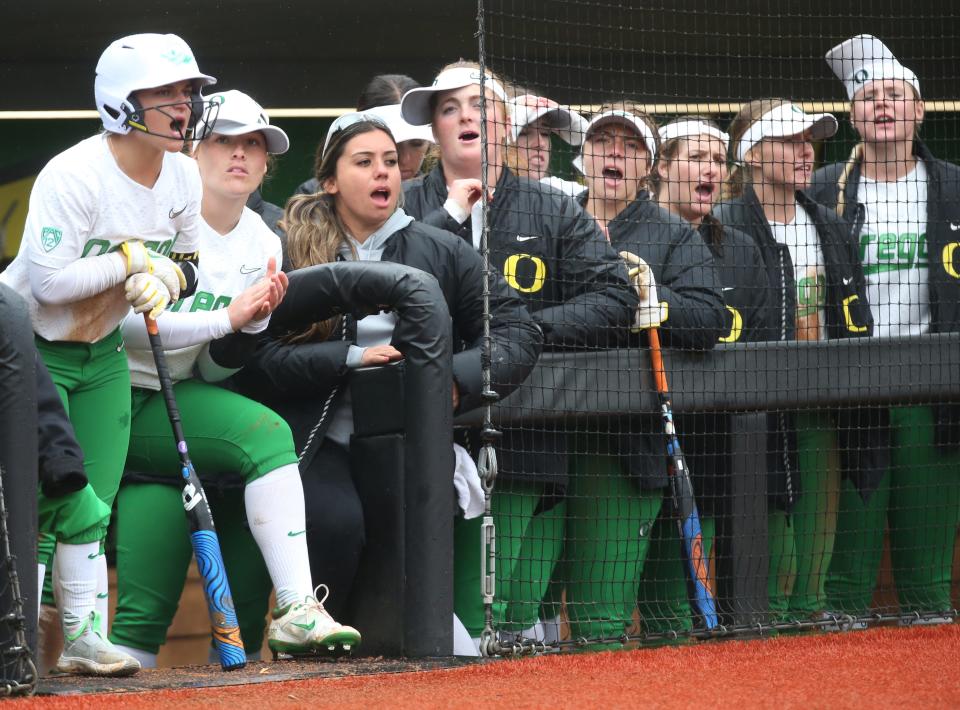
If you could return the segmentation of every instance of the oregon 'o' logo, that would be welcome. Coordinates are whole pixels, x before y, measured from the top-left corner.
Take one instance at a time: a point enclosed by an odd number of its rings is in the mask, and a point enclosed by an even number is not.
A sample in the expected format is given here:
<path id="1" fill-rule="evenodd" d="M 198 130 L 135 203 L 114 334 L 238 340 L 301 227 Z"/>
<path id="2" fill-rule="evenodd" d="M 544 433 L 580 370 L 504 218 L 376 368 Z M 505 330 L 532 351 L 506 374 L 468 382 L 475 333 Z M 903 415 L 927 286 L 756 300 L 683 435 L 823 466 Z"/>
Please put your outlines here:
<path id="1" fill-rule="evenodd" d="M 541 258 L 527 254 L 515 254 L 507 258 L 504 264 L 504 278 L 510 286 L 521 293 L 535 293 L 542 289 L 547 273 L 546 265 Z M 527 261 L 533 268 L 533 275 L 530 274 L 530 267 L 525 265 Z"/>
<path id="2" fill-rule="evenodd" d="M 947 274 L 956 279 L 960 279 L 960 273 L 958 273 L 954 260 L 955 252 L 960 245 L 960 242 L 953 242 L 946 245 L 942 252 L 942 256 L 943 266 Z"/>
<path id="3" fill-rule="evenodd" d="M 742 334 L 743 323 L 742 316 L 738 310 L 728 305 L 727 308 L 732 314 L 732 323 L 730 331 L 726 336 L 719 338 L 719 342 L 729 343 L 730 342 L 737 342 Z"/>
<path id="4" fill-rule="evenodd" d="M 865 83 L 870 77 L 870 72 L 866 69 L 861 69 L 854 73 L 853 79 L 855 83 Z"/>

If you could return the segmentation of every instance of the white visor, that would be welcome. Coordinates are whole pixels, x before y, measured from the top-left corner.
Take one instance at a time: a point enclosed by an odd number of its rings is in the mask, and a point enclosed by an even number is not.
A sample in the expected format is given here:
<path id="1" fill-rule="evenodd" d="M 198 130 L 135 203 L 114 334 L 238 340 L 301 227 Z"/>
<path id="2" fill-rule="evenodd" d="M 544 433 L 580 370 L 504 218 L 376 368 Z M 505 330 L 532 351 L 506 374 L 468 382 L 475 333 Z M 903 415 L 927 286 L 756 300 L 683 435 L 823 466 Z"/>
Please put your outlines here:
<path id="1" fill-rule="evenodd" d="M 718 139 L 723 142 L 725 150 L 729 143 L 729 138 L 728 134 L 715 127 L 701 121 L 691 121 L 681 121 L 663 126 L 659 130 L 661 145 L 667 141 L 679 138 L 688 138 L 702 135 L 706 135 Z"/>
<path id="2" fill-rule="evenodd" d="M 511 119 L 511 140 L 515 142 L 525 126 L 542 119 L 545 126 L 571 146 L 580 146 L 584 139 L 588 123 L 580 114 L 562 106 L 549 99 L 532 95 L 523 95 L 512 99 L 509 103 Z"/>
<path id="3" fill-rule="evenodd" d="M 277 126 L 270 125 L 268 116 L 262 107 L 248 95 L 236 90 L 231 90 L 204 96 L 205 101 L 218 104 L 218 109 L 211 113 L 213 120 L 209 126 L 210 132 L 233 136 L 260 131 L 264 135 L 267 152 L 273 154 L 284 154 L 289 148 L 289 139 L 285 132 Z"/>
<path id="4" fill-rule="evenodd" d="M 411 140 L 422 140 L 434 143 L 434 137 L 430 126 L 414 126 L 403 119 L 400 104 L 394 104 L 375 107 L 365 110 L 364 114 L 380 119 L 390 130 L 397 144 Z"/>
<path id="5" fill-rule="evenodd" d="M 584 133 L 584 142 L 593 130 L 603 125 L 614 123 L 627 123 L 641 136 L 652 162 L 657 151 L 657 138 L 645 121 L 631 112 L 620 110 L 606 111 L 591 118 Z M 581 152 L 573 161 L 573 165 L 579 172 L 584 173 L 583 156 L 583 147 Z"/>
<path id="6" fill-rule="evenodd" d="M 454 90 L 473 85 L 481 85 L 481 75 L 478 69 L 470 67 L 455 67 L 442 72 L 435 79 L 431 87 L 423 87 L 409 90 L 403 97 L 400 104 L 403 118 L 412 125 L 419 126 L 432 124 L 432 112 L 430 104 L 432 98 L 437 93 Z M 507 102 L 507 95 L 502 85 L 487 74 L 483 85 L 502 101 Z"/>
<path id="7" fill-rule="evenodd" d="M 781 138 L 799 135 L 809 130 L 812 140 L 823 140 L 836 134 L 838 127 L 837 119 L 830 113 L 806 114 L 797 104 L 785 103 L 768 112 L 750 126 L 737 145 L 737 161 L 743 163 L 747 152 L 765 138 Z"/>

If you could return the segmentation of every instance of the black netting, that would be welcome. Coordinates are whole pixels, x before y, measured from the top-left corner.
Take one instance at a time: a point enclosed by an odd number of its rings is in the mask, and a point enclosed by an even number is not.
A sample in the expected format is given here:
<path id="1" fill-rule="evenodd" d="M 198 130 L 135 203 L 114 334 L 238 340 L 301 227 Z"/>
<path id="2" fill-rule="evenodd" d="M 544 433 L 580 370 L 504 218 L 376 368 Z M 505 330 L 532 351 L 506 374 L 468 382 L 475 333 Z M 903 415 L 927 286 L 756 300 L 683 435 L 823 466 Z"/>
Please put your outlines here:
<path id="1" fill-rule="evenodd" d="M 490 605 L 495 653 L 537 648 L 531 643 L 592 645 L 775 629 L 848 629 L 868 623 L 944 623 L 954 618 L 957 599 L 954 565 L 960 497 L 960 169 L 949 162 L 960 155 L 954 85 L 959 18 L 949 3 L 856 2 L 844 4 L 675 1 L 624 3 L 560 0 L 484 0 L 479 6 L 486 172 L 469 174 L 461 148 L 480 127 L 443 106 L 457 91 L 440 94 L 433 117 L 451 200 L 457 178 L 481 178 L 488 193 L 484 214 L 490 267 L 521 293 L 545 334 L 544 354 L 530 380 L 493 410 L 498 464 L 489 517 L 496 529 L 494 599 Z M 480 519 L 457 523 L 458 613 L 474 636 L 485 626 L 478 593 L 464 583 L 476 575 Z M 659 396 L 651 350 L 651 326 L 658 323 L 670 400 Z M 678 474 L 691 471 L 700 537 Z M 480 244 L 479 207 L 460 232 Z M 685 463 L 668 435 L 674 424 Z"/>
<path id="2" fill-rule="evenodd" d="M 33 660 L 31 651 L 26 644 L 24 609 L 14 557 L 11 553 L 6 504 L 2 485 L 5 473 L 0 470 L 0 554 L 2 561 L 0 568 L 0 597 L 3 601 L 4 614 L 0 619 L 0 695 L 31 695 L 35 692 L 38 676 Z"/>

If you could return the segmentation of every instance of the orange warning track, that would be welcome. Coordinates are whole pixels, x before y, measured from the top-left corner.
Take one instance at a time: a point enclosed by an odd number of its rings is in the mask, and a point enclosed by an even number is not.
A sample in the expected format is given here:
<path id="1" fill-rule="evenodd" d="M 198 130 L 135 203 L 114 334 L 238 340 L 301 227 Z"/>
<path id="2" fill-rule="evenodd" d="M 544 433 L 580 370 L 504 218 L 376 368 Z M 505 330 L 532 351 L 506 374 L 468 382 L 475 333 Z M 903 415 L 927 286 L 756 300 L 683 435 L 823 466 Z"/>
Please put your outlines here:
<path id="1" fill-rule="evenodd" d="M 960 622 L 948 626 L 908 629 L 889 628 L 843 634 L 823 634 L 762 640 L 706 643 L 676 648 L 556 655 L 430 672 L 284 682 L 234 687 L 128 694 L 38 698 L 8 701 L 10 707 L 21 705 L 62 710 L 165 707 L 250 709 L 310 707 L 365 708 L 481 707 L 540 708 L 552 706 L 689 708 L 694 707 L 915 707 L 960 707 Z"/>

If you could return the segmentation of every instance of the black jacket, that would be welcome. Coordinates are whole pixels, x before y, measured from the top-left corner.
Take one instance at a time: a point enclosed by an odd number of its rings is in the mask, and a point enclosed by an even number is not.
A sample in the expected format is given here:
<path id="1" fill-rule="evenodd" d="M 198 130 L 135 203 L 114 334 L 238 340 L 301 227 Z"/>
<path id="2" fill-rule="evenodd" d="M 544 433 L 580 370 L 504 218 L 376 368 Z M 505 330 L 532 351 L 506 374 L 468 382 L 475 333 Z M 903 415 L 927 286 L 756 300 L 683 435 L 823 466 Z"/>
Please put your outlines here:
<path id="1" fill-rule="evenodd" d="M 666 317 L 660 328 L 662 345 L 674 348 L 710 350 L 729 329 L 721 289 L 712 255 L 700 235 L 685 221 L 663 209 L 653 202 L 646 191 L 641 191 L 636 198 L 607 225 L 610 242 L 617 252 L 628 251 L 642 258 L 653 271 L 659 301 L 666 306 Z M 602 424 L 605 436 L 585 441 L 589 450 L 619 456 L 621 467 L 633 477 L 642 489 L 663 488 L 667 483 L 665 438 L 658 424 L 653 430 L 636 420 L 622 419 Z M 643 333 L 633 338 L 635 343 L 645 343 Z"/>
<path id="2" fill-rule="evenodd" d="M 754 241 L 746 234 L 736 229 L 723 226 L 713 215 L 707 215 L 698 230 L 714 256 L 717 273 L 721 284 L 723 298 L 727 311 L 727 326 L 724 333 L 720 338 L 720 343 L 755 342 L 774 339 L 771 335 L 777 321 L 776 312 L 771 306 L 770 286 L 762 257 Z"/>
<path id="3" fill-rule="evenodd" d="M 866 283 L 850 225 L 829 209 L 815 202 L 805 192 L 796 192 L 796 199 L 816 229 L 824 259 L 826 285 L 825 326 L 827 338 L 863 337 L 872 334 L 873 320 L 866 298 Z M 777 243 L 753 187 L 747 185 L 741 198 L 718 204 L 713 212 L 723 225 L 742 230 L 754 240 L 763 258 L 771 291 L 774 325 L 767 339 L 788 341 L 796 339 L 796 319 L 797 297 L 794 269 L 788 246 Z M 775 505 L 791 509 L 798 493 L 796 433 L 791 417 L 779 411 L 771 416 L 768 450 L 769 494 Z M 852 439 L 860 429 L 857 412 L 844 411 L 837 414 L 841 453 L 855 457 L 865 443 Z"/>
<path id="4" fill-rule="evenodd" d="M 571 199 L 541 183 L 520 178 L 503 168 L 489 211 L 489 243 L 491 266 L 503 274 L 507 282 L 521 293 L 531 314 L 544 330 L 545 345 L 556 347 L 610 347 L 617 344 L 631 322 L 638 299 L 627 281 L 626 269 L 593 220 Z M 448 193 L 442 167 L 438 166 L 427 175 L 404 182 L 405 201 L 404 209 L 415 218 L 458 235 L 472 245 L 472 227 L 470 217 L 461 226 L 443 208 Z"/>
<path id="5" fill-rule="evenodd" d="M 492 267 L 504 275 L 508 283 L 521 294 L 531 314 L 543 329 L 545 345 L 552 347 L 616 347 L 625 340 L 638 301 L 627 279 L 626 269 L 591 217 L 573 200 L 539 182 L 520 178 L 504 167 L 498 181 L 489 212 L 489 256 Z M 503 478 L 542 482 L 562 492 L 568 480 L 567 432 L 564 424 L 548 421 L 532 426 L 505 429 L 498 450 L 498 472 Z M 443 208 L 448 193 L 441 164 L 425 176 L 405 181 L 405 210 L 416 218 L 457 234 L 472 248 L 472 218 L 459 225 Z M 460 440 L 475 453 L 478 442 L 474 439 Z"/>
<path id="6" fill-rule="evenodd" d="M 659 300 L 666 305 L 666 317 L 660 328 L 662 345 L 674 348 L 711 349 L 729 328 L 724 329 L 728 319 L 713 256 L 701 237 L 688 223 L 660 207 L 650 199 L 647 191 L 640 191 L 636 199 L 608 223 L 609 239 L 616 252 L 629 251 L 644 259 L 653 271 Z"/>
<path id="7" fill-rule="evenodd" d="M 914 142 L 914 156 L 923 161 L 928 173 L 926 238 L 928 257 L 928 276 L 931 317 L 931 332 L 955 332 L 960 329 L 960 213 L 960 167 L 934 157 L 924 143 L 918 139 Z M 956 453 L 960 448 L 960 404 L 942 404 L 934 406 L 935 425 L 935 441 L 940 449 L 948 453 Z M 810 192 L 814 199 L 832 209 L 837 209 L 839 190 L 838 182 L 846 163 L 835 163 L 821 168 L 814 173 Z M 853 233 L 859 246 L 866 208 L 856 200 L 862 168 L 859 163 L 854 166 L 845 184 L 843 217 L 853 225 Z M 846 471 L 860 487 L 861 493 L 869 493 L 883 475 L 890 461 L 883 459 L 874 462 L 876 471 Z M 875 410 L 873 423 L 878 432 L 888 431 L 887 411 Z M 889 437 L 885 436 L 880 450 L 887 451 Z"/>
<path id="8" fill-rule="evenodd" d="M 81 448 L 76 439 L 72 425 L 67 416 L 58 392 L 42 359 L 36 355 L 36 368 L 38 419 L 38 472 L 43 493 L 49 497 L 59 497 L 83 488 L 88 481 L 84 468 L 84 460 Z"/>
<path id="9" fill-rule="evenodd" d="M 323 342 L 289 344 L 284 341 L 285 332 L 279 332 L 272 326 L 261 339 L 251 361 L 236 377 L 241 391 L 263 402 L 282 415 L 291 427 L 298 452 L 302 454 L 301 467 L 308 466 L 329 425 L 327 399 L 334 405 L 342 393 L 350 371 L 346 364 L 348 349 L 356 338 L 356 321 L 348 316 L 343 321 L 345 332 L 335 334 Z M 481 382 L 483 262 L 479 255 L 459 238 L 424 224 L 414 222 L 389 238 L 381 260 L 416 267 L 436 277 L 445 296 L 453 322 L 453 373 L 460 391 L 460 413 L 481 405 Z M 491 281 L 491 363 L 493 387 L 502 397 L 508 395 L 526 378 L 538 359 L 542 343 L 542 334 L 515 293 L 499 277 Z M 313 444 L 305 453 L 306 438 L 316 426 Z"/>

